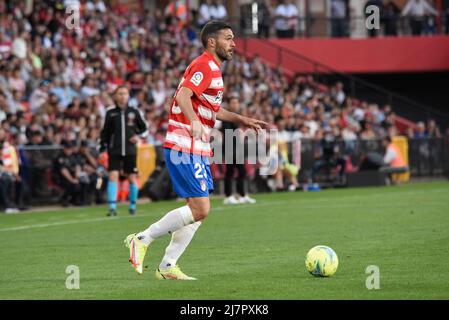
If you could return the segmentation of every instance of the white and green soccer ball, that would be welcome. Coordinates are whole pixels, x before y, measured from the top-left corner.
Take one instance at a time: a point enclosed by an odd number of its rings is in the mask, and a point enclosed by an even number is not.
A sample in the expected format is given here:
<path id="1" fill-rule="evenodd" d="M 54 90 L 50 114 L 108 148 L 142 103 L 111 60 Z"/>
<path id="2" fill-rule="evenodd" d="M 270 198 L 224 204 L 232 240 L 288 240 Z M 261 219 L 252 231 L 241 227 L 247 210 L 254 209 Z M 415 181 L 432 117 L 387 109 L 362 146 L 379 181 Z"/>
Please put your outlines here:
<path id="1" fill-rule="evenodd" d="M 312 275 L 322 277 L 329 277 L 333 275 L 336 271 L 338 267 L 338 258 L 336 253 L 329 247 L 322 245 L 318 245 L 309 250 L 307 254 L 305 262 L 306 268 Z"/>

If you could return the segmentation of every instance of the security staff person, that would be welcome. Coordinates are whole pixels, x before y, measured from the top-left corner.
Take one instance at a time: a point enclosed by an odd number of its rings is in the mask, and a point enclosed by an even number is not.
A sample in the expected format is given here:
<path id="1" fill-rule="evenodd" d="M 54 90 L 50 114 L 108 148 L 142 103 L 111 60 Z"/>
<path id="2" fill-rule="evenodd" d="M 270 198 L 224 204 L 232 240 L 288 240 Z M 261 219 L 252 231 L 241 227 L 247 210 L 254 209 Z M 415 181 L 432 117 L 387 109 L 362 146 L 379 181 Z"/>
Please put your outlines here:
<path id="1" fill-rule="evenodd" d="M 130 206 L 129 207 L 129 213 L 133 215 L 136 211 L 136 201 L 138 197 L 137 176 L 137 150 L 136 145 L 140 136 L 146 136 L 148 127 L 140 110 L 128 105 L 129 97 L 129 90 L 127 86 L 119 86 L 114 93 L 115 106 L 108 108 L 105 117 L 104 125 L 101 132 L 100 143 L 100 151 L 108 150 L 108 166 L 109 176 L 107 190 L 109 206 L 109 211 L 108 216 L 113 216 L 117 215 L 116 203 L 117 199 L 117 188 L 120 170 L 123 170 L 123 173 L 128 176 L 130 186 L 129 191 Z"/>
<path id="2" fill-rule="evenodd" d="M 82 205 L 86 194 L 82 192 L 86 190 L 81 184 L 80 177 L 81 169 L 74 154 L 76 146 L 76 141 L 69 141 L 65 140 L 61 142 L 63 149 L 60 155 L 55 160 L 54 165 L 55 179 L 58 185 L 62 188 L 64 193 L 62 197 L 62 206 L 68 206 L 70 202 L 75 205 Z"/>

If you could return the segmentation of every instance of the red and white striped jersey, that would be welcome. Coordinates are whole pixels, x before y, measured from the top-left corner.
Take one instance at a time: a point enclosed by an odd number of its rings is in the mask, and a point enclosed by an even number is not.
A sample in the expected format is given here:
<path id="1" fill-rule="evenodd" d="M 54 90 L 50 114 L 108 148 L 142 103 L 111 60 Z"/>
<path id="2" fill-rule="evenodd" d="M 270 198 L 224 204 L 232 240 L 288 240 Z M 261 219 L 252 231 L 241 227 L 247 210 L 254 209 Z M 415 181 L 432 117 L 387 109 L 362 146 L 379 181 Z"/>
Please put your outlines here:
<path id="1" fill-rule="evenodd" d="M 221 70 L 218 64 L 211 53 L 205 51 L 202 55 L 197 58 L 190 64 L 186 70 L 175 94 L 173 102 L 170 110 L 168 127 L 164 147 L 184 152 L 209 156 L 213 155 L 209 143 L 209 134 L 215 123 L 216 118 L 216 114 L 219 110 L 222 100 L 224 87 Z M 181 109 L 177 104 L 176 97 L 181 87 L 186 87 L 191 89 L 194 93 L 191 99 L 194 111 L 208 134 L 206 138 L 206 142 L 192 138 L 190 134 L 190 123 L 187 117 L 182 113 Z"/>

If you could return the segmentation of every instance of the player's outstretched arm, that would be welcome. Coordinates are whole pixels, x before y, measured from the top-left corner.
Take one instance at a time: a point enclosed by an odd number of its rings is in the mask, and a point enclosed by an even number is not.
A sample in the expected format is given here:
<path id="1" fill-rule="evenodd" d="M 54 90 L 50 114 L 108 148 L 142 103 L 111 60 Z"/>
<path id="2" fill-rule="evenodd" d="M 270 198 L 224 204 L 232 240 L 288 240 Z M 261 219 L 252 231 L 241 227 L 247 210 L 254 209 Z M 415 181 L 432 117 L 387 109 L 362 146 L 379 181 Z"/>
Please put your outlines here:
<path id="1" fill-rule="evenodd" d="M 266 122 L 259 120 L 243 116 L 233 112 L 228 111 L 223 108 L 220 108 L 217 114 L 217 119 L 224 121 L 232 122 L 241 124 L 251 129 L 253 129 L 257 131 L 269 125 Z"/>

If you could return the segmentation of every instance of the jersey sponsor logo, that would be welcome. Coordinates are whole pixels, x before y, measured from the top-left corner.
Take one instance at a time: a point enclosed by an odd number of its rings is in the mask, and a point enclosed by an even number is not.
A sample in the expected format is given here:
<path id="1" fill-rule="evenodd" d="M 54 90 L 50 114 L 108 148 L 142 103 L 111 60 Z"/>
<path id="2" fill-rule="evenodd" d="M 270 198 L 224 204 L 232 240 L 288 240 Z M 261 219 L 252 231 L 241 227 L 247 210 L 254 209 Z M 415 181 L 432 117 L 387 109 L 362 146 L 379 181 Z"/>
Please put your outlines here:
<path id="1" fill-rule="evenodd" d="M 204 78 L 203 73 L 198 71 L 199 72 L 194 73 L 191 79 L 190 80 L 195 86 L 199 86 L 199 85 L 203 79 Z"/>
<path id="2" fill-rule="evenodd" d="M 217 104 L 221 104 L 223 95 L 223 91 L 218 91 L 217 96 L 215 98 L 214 102 Z"/>
<path id="3" fill-rule="evenodd" d="M 201 95 L 203 99 L 204 99 L 210 103 L 211 104 L 216 105 L 220 105 L 222 101 L 223 93 L 223 91 L 218 91 L 216 96 L 210 95 L 204 93 Z"/>

